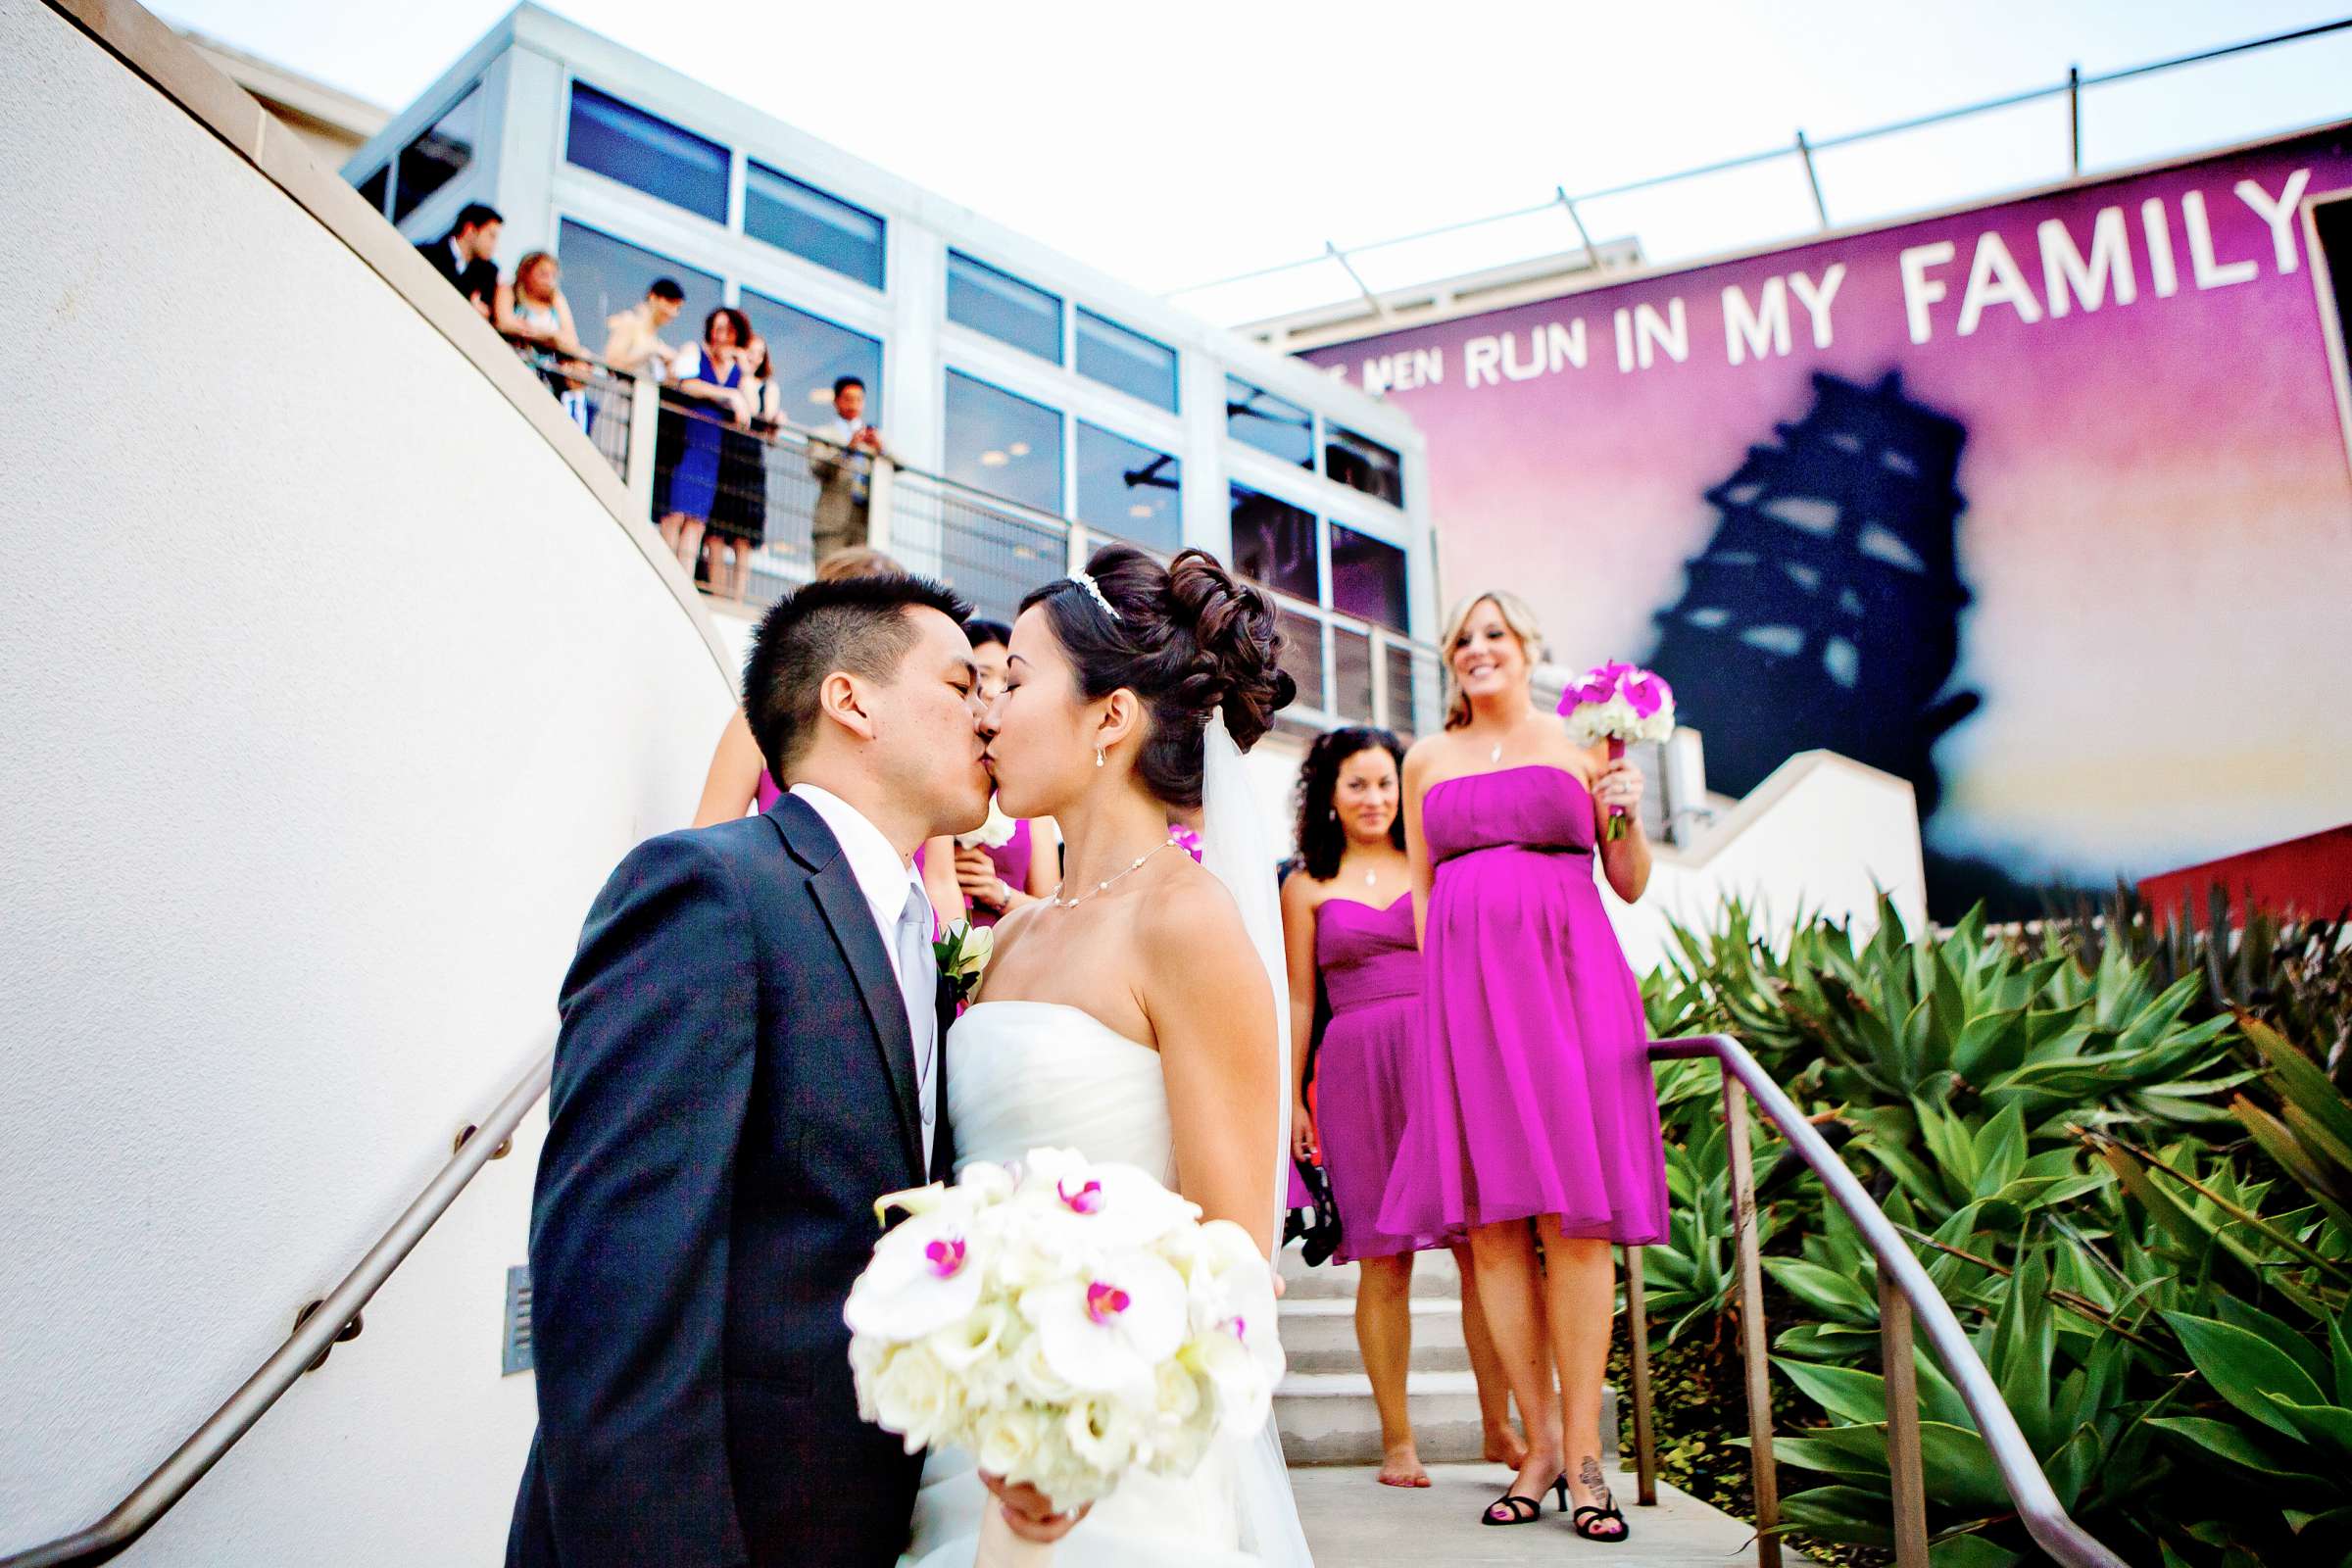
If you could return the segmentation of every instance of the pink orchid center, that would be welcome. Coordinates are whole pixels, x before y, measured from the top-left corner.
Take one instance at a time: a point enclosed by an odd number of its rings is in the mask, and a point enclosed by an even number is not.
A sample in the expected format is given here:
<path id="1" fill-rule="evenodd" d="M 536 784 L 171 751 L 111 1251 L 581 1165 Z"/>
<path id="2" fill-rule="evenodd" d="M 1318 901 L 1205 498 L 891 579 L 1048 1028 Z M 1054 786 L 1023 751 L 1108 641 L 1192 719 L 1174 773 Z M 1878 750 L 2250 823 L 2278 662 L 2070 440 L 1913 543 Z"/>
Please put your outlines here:
<path id="1" fill-rule="evenodd" d="M 1074 1194 L 1063 1184 L 1057 1183 L 1056 1192 L 1061 1200 L 1073 1211 L 1082 1215 L 1091 1215 L 1100 1211 L 1103 1201 L 1102 1187 L 1098 1181 L 1090 1180 Z"/>
<path id="2" fill-rule="evenodd" d="M 1087 1310 L 1091 1321 L 1098 1325 L 1103 1325 L 1129 1308 L 1132 1298 L 1126 1291 L 1102 1282 L 1094 1282 L 1089 1285 L 1087 1295 Z"/>
<path id="3" fill-rule="evenodd" d="M 1232 1321 L 1232 1329 L 1238 1339 L 1247 1340 L 1247 1317 L 1237 1315 Z"/>
<path id="4" fill-rule="evenodd" d="M 967 1249 L 964 1241 L 958 1238 L 935 1240 L 926 1246 L 925 1254 L 931 1272 L 941 1280 L 952 1278 L 961 1271 L 965 1261 Z"/>

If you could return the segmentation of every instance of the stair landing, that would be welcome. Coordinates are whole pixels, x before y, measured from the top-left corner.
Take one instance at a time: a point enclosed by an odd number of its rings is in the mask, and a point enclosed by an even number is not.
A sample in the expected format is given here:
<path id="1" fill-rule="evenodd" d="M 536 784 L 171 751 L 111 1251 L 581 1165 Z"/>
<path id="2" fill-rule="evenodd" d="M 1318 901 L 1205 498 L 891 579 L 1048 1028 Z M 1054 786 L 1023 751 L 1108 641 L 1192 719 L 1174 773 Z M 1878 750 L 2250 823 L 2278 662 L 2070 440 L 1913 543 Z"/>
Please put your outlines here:
<path id="1" fill-rule="evenodd" d="M 1602 1546 L 1579 1541 L 1548 1505 L 1538 1523 L 1500 1530 L 1480 1525 L 1480 1510 L 1502 1491 L 1510 1476 L 1499 1467 L 1481 1464 L 1431 1465 L 1432 1488 L 1410 1491 L 1378 1486 L 1371 1468 L 1293 1466 L 1291 1477 L 1316 1568 L 1502 1568 L 1506 1565 L 1583 1563 L 1613 1568 L 1720 1568 L 1756 1561 L 1751 1527 L 1663 1484 L 1656 1507 L 1634 1507 L 1632 1475 L 1613 1474 L 1612 1487 L 1628 1517 L 1631 1533 L 1625 1544 Z M 1807 1559 L 1784 1547 L 1784 1563 L 1802 1566 Z"/>

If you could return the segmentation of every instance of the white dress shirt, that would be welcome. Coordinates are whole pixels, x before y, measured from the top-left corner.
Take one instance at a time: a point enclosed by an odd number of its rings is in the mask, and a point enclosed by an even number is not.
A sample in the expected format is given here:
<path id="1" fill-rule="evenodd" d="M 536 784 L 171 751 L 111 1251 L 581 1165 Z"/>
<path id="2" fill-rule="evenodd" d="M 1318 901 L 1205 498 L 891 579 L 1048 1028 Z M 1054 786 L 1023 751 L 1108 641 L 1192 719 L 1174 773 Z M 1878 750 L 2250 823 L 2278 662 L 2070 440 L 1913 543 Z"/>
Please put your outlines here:
<path id="1" fill-rule="evenodd" d="M 928 923 L 930 905 L 921 879 L 908 860 L 902 858 L 880 831 L 858 809 L 823 788 L 803 782 L 794 784 L 789 793 L 813 808 L 838 840 L 877 926 L 881 941 L 897 975 L 914 1048 L 923 1151 L 927 1169 L 933 1149 L 937 1119 L 937 1010 L 916 1001 L 936 995 L 936 968 L 926 939 L 917 958 L 925 972 L 906 974 L 898 932 L 910 896 L 920 901 Z"/>

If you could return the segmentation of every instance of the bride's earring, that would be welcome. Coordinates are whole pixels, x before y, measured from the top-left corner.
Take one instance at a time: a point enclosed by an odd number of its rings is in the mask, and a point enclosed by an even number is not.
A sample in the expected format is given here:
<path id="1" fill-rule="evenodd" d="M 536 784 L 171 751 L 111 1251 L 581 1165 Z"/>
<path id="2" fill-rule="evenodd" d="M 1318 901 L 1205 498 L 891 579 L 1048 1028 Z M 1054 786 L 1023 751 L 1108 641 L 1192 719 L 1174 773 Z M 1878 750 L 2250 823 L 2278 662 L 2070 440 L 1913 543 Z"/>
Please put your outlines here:
<path id="1" fill-rule="evenodd" d="M 1095 750 L 1095 765 L 1099 768 L 1105 766 L 1105 752 L 1103 747 L 1098 746 Z"/>

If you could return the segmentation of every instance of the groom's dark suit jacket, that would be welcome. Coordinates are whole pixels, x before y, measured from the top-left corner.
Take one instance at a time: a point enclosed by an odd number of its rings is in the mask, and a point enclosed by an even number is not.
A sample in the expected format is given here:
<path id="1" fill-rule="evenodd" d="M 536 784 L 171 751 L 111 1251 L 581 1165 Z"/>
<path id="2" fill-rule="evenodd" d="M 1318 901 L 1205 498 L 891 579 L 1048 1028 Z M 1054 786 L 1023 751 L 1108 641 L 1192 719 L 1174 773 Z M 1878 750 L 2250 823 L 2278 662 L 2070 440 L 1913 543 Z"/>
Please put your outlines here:
<path id="1" fill-rule="evenodd" d="M 900 992 L 873 916 L 836 839 L 811 808 L 788 794 L 765 815 L 648 840 L 623 859 L 593 906 L 563 992 L 547 1139 L 537 1174 L 530 1237 L 538 1423 L 509 1542 L 509 1568 L 714 1568 L 889 1564 L 906 1541 L 920 1461 L 857 1414 L 842 1305 L 877 1236 L 873 1200 L 953 1169 L 944 1089 L 950 994 L 940 988 L 940 1116 L 930 1172 L 923 1168 L 912 1049 Z"/>

